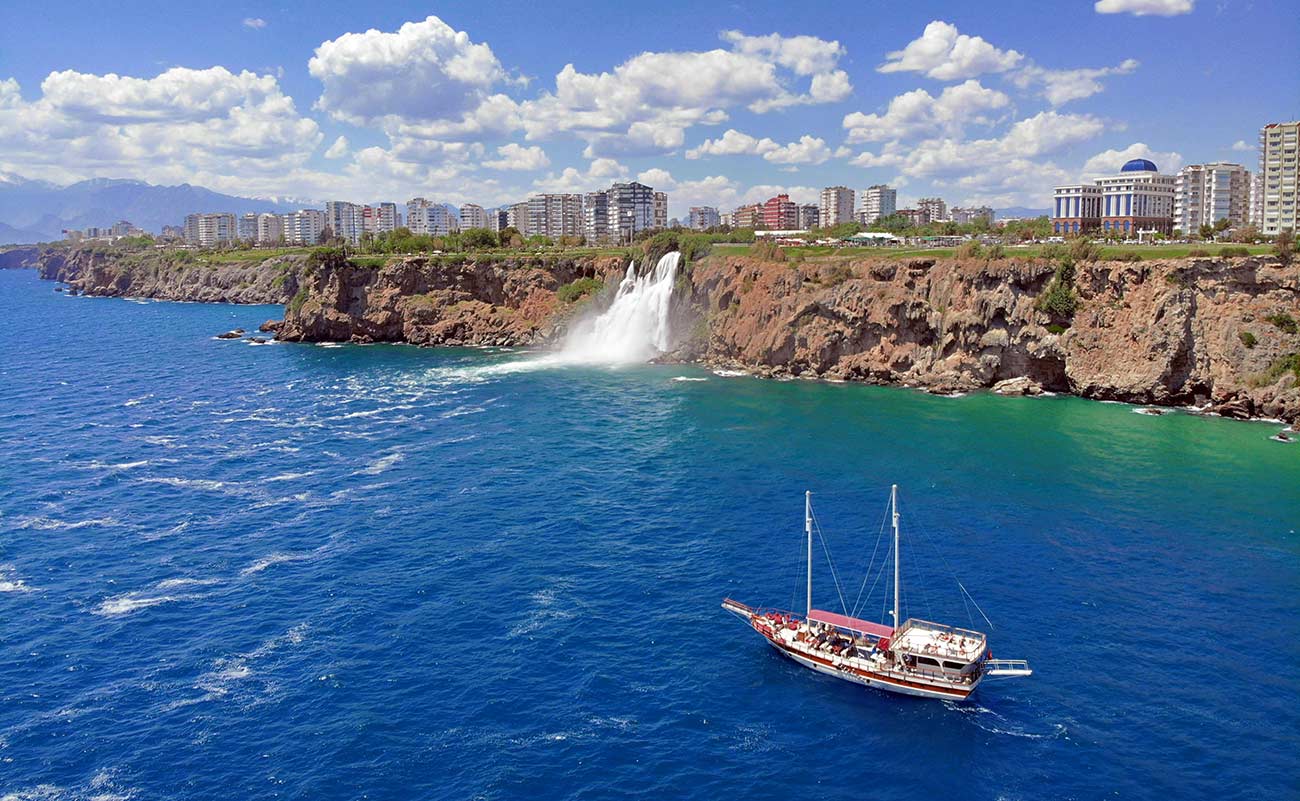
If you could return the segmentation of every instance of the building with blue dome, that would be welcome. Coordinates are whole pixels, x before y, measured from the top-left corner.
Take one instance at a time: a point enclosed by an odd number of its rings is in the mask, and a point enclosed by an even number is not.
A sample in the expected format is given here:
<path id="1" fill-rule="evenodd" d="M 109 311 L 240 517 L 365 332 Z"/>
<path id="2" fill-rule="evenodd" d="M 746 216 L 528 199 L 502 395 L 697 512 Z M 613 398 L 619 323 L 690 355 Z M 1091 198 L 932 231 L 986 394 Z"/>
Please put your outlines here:
<path id="1" fill-rule="evenodd" d="M 1138 158 L 1127 161 L 1115 175 L 1091 182 L 1055 187 L 1052 220 L 1053 232 L 1059 235 L 1081 235 L 1099 231 L 1105 235 L 1115 234 L 1127 239 L 1154 233 L 1169 235 L 1173 229 L 1175 177 L 1160 174 L 1156 164 L 1148 159 Z"/>

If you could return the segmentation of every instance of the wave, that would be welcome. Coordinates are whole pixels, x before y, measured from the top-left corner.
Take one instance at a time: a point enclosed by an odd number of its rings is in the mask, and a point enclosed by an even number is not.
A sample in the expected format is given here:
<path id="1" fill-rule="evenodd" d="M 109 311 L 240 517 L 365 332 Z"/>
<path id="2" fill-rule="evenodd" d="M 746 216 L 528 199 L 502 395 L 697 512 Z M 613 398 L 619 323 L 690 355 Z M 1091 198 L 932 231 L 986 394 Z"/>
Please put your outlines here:
<path id="1" fill-rule="evenodd" d="M 239 576 L 246 576 L 259 573 L 275 565 L 309 560 L 315 556 L 316 552 L 306 553 L 274 553 L 257 560 L 240 571 Z"/>
<path id="2" fill-rule="evenodd" d="M 24 580 L 14 577 L 15 569 L 9 565 L 0 565 L 0 593 L 25 593 L 33 591 L 33 588 L 27 585 Z"/>
<path id="3" fill-rule="evenodd" d="M 112 517 L 90 519 L 79 521 L 66 521 L 52 518 L 40 517 L 19 518 L 18 528 L 23 529 L 50 530 L 74 530 L 83 528 L 103 526 L 107 527 L 120 525 L 119 521 Z"/>
<path id="4" fill-rule="evenodd" d="M 404 459 L 405 455 L 401 451 L 388 454 L 372 462 L 366 467 L 354 472 L 353 475 L 379 475 Z"/>
<path id="5" fill-rule="evenodd" d="M 147 590 L 135 591 L 105 599 L 96 609 L 92 610 L 92 614 L 105 617 L 116 617 L 126 615 L 147 608 L 177 601 L 194 599 L 202 596 L 194 594 L 171 594 L 165 591 L 191 587 L 201 587 L 221 583 L 220 579 L 175 578 L 160 581 Z"/>
<path id="6" fill-rule="evenodd" d="M 749 372 L 743 370 L 727 369 L 716 369 L 712 371 L 714 375 L 722 377 L 741 377 L 750 376 Z"/>
<path id="7" fill-rule="evenodd" d="M 308 477 L 315 475 L 318 471 L 313 470 L 304 472 L 289 472 L 281 474 L 264 479 L 265 482 L 271 482 L 290 481 Z"/>
<path id="8" fill-rule="evenodd" d="M 1055 739 L 1067 735 L 1068 729 L 1064 724 L 1056 723 L 1051 724 L 1052 730 L 1048 732 L 1028 732 L 1023 727 L 1008 720 L 1000 714 L 986 707 L 975 705 L 967 705 L 954 702 L 944 701 L 945 706 L 957 712 L 982 730 L 992 734 L 1035 740 Z"/>
<path id="9" fill-rule="evenodd" d="M 702 377 L 676 376 L 672 380 L 676 382 L 701 382 L 706 381 L 709 379 Z"/>

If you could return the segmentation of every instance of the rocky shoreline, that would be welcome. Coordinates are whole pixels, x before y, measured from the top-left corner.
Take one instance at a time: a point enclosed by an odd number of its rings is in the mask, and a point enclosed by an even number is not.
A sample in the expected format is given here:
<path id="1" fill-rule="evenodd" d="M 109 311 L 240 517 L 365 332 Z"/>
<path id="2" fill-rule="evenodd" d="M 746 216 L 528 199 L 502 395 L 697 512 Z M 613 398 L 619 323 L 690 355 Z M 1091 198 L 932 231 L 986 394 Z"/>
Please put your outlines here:
<path id="1" fill-rule="evenodd" d="M 1072 284 L 1078 304 L 1067 319 L 1039 308 L 1056 270 L 1047 260 L 997 260 L 842 258 L 794 263 L 713 254 L 682 266 L 673 295 L 674 348 L 663 359 L 775 378 L 798 377 L 906 386 L 944 394 L 991 388 L 1001 394 L 1068 393 L 1087 398 L 1172 407 L 1194 407 L 1230 417 L 1300 420 L 1300 387 L 1287 359 L 1300 360 L 1300 270 L 1267 257 L 1081 263 Z M 41 277 L 67 282 L 71 290 L 93 295 L 126 295 L 161 299 L 285 304 L 284 320 L 274 326 L 277 340 L 301 342 L 401 342 L 419 345 L 542 345 L 559 340 L 572 320 L 607 303 L 627 261 L 612 255 L 411 258 L 371 267 L 335 254 L 289 257 L 231 264 L 128 262 L 73 251 L 41 254 Z"/>

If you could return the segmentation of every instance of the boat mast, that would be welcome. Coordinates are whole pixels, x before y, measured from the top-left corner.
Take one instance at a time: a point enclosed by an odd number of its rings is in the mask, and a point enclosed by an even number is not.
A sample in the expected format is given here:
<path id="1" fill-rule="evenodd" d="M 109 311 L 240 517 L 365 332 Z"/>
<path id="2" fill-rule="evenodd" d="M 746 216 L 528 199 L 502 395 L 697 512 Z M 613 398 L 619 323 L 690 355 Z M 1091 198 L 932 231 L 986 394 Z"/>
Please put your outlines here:
<path id="1" fill-rule="evenodd" d="M 805 491 L 805 526 L 807 538 L 807 574 L 806 607 L 806 619 L 812 612 L 812 577 L 813 555 L 811 500 L 811 491 Z"/>
<path id="2" fill-rule="evenodd" d="M 900 588 L 899 583 L 900 579 L 899 528 L 899 515 L 897 511 L 896 501 L 897 485 L 893 484 L 891 488 L 891 508 L 894 539 L 894 607 L 893 614 L 895 633 L 900 625 Z"/>

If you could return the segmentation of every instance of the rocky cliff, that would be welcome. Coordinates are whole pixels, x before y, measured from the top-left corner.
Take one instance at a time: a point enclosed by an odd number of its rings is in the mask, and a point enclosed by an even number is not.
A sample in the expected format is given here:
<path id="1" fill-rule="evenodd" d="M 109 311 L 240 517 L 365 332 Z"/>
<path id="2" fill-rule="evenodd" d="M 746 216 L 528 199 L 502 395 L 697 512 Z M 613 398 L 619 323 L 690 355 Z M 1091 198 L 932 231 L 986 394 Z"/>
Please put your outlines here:
<path id="1" fill-rule="evenodd" d="M 85 295 L 152 298 L 164 300 L 264 304 L 285 304 L 296 289 L 293 276 L 304 267 L 306 256 L 294 255 L 224 262 L 187 252 L 140 252 L 118 253 L 105 249 L 87 248 L 43 250 L 35 263 L 42 278 L 68 283 L 70 291 Z"/>
<path id="2" fill-rule="evenodd" d="M 1155 404 L 1211 404 L 1223 415 L 1276 417 L 1294 421 L 1300 416 L 1300 390 L 1294 370 L 1300 367 L 1300 339 L 1293 318 L 1300 316 L 1300 271 L 1267 258 L 1081 264 L 1074 283 L 1079 305 L 1069 320 L 1038 310 L 1038 300 L 1053 279 L 1054 267 L 1044 261 L 858 260 L 797 264 L 738 258 L 710 258 L 694 266 L 694 304 L 705 322 L 700 340 L 686 344 L 679 355 L 713 364 L 742 367 L 766 375 L 793 375 L 909 385 L 945 392 L 990 387 L 1003 380 L 1025 377 L 1047 389 L 1093 398 Z"/>
<path id="3" fill-rule="evenodd" d="M 545 342 L 561 330 L 576 305 L 556 297 L 560 288 L 585 277 L 605 281 L 627 269 L 622 257 L 556 257 L 408 259 L 380 266 L 362 266 L 339 258 L 312 265 L 301 274 L 276 338 L 297 341 L 407 342 L 422 345 L 525 345 Z"/>
<path id="4" fill-rule="evenodd" d="M 11 246 L 0 248 L 0 269 L 12 269 L 31 268 L 36 266 L 43 247 L 38 245 L 22 245 L 20 246 Z"/>

